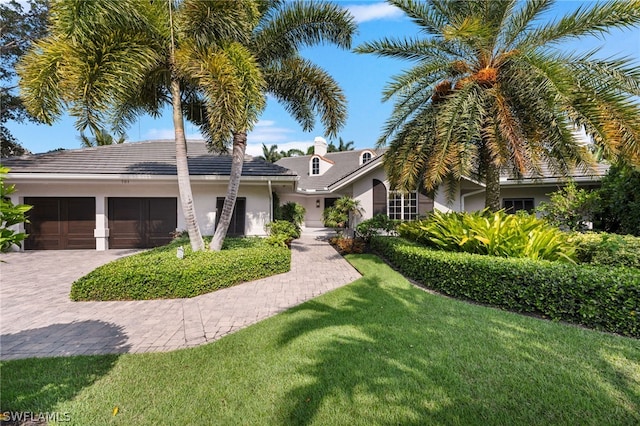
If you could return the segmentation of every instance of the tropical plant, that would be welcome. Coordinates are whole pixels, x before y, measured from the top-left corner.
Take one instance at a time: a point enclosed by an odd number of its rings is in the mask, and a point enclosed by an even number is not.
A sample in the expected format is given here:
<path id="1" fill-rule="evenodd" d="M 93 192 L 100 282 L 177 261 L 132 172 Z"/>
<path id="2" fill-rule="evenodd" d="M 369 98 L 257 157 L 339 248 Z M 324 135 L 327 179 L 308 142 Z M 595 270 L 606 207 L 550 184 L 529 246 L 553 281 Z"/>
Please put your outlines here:
<path id="1" fill-rule="evenodd" d="M 82 132 L 80 136 L 81 145 L 84 147 L 105 146 L 107 145 L 120 144 L 124 143 L 126 139 L 126 135 L 123 134 L 119 135 L 117 139 L 107 131 L 103 129 L 99 129 L 93 137 L 89 137 Z"/>
<path id="2" fill-rule="evenodd" d="M 267 147 L 263 142 L 262 146 L 262 150 L 263 154 L 257 158 L 265 159 L 264 160 L 271 163 L 275 163 L 277 161 L 281 158 L 282 158 L 282 154 L 277 151 L 278 147 L 277 145 L 271 145 L 271 146 L 267 148 Z"/>
<path id="3" fill-rule="evenodd" d="M 349 141 L 345 143 L 341 136 L 340 138 L 339 136 L 339 145 L 337 146 L 332 142 L 331 141 L 327 148 L 327 152 L 337 152 L 350 151 L 354 150 L 354 143 L 353 141 Z"/>
<path id="4" fill-rule="evenodd" d="M 261 89 L 283 103 L 285 108 L 306 131 L 312 130 L 315 123 L 315 114 L 319 115 L 327 135 L 334 136 L 346 120 L 345 96 L 333 78 L 322 69 L 299 55 L 301 48 L 323 43 L 330 43 L 342 48 L 349 48 L 356 26 L 353 18 L 344 8 L 325 2 L 308 2 L 302 1 L 287 3 L 278 1 L 258 2 L 260 13 L 258 23 L 253 28 L 250 39 L 245 45 L 256 59 L 265 82 Z M 210 248 L 219 251 L 226 234 L 236 200 L 246 147 L 246 132 L 250 125 L 250 121 L 243 126 L 241 122 L 232 132 L 232 166 L 228 188 L 220 218 Z"/>
<path id="5" fill-rule="evenodd" d="M 290 222 L 300 229 L 303 222 L 306 213 L 306 209 L 301 204 L 294 202 L 288 202 L 279 207 L 279 215 L 277 218 Z"/>
<path id="6" fill-rule="evenodd" d="M 336 200 L 333 206 L 326 208 L 323 212 L 323 221 L 326 226 L 334 228 L 342 228 L 346 229 L 350 228 L 350 223 L 352 218 L 362 216 L 363 210 L 360 205 L 360 201 L 348 196 L 343 196 Z"/>
<path id="7" fill-rule="evenodd" d="M 210 143 L 216 144 L 234 128 L 238 120 L 247 122 L 247 116 L 255 116 L 262 100 L 254 59 L 241 42 L 257 21 L 258 7 L 254 2 L 244 1 L 223 2 L 212 0 L 155 1 L 123 0 L 116 2 L 109 0 L 57 0 L 52 3 L 47 37 L 38 41 L 22 59 L 17 68 L 24 102 L 30 113 L 46 123 L 53 123 L 66 108 L 76 120 L 76 127 L 81 133 L 88 128 L 95 134 L 108 122 L 116 133 L 120 133 L 141 114 L 160 115 L 164 105 L 171 104 L 175 134 L 178 183 L 182 207 L 193 251 L 204 249 L 204 245 L 196 217 L 189 177 L 184 121 L 185 117 L 199 126 Z M 245 107 L 255 101 L 256 109 Z"/>
<path id="8" fill-rule="evenodd" d="M 10 228 L 10 227 L 27 221 L 26 214 L 33 206 L 20 204 L 15 205 L 8 196 L 15 192 L 15 185 L 5 185 L 5 177 L 9 170 L 7 167 L 0 167 L 0 252 L 6 252 L 10 250 L 13 245 L 20 246 L 22 242 L 28 235 Z"/>
<path id="9" fill-rule="evenodd" d="M 391 235 L 395 234 L 398 226 L 402 222 L 398 220 L 389 219 L 387 215 L 383 214 L 378 214 L 369 219 L 363 221 L 356 226 L 357 235 L 365 241 L 365 243 L 369 243 L 372 237 L 380 234 Z"/>
<path id="10" fill-rule="evenodd" d="M 636 28 L 640 21 L 640 0 L 623 0 L 595 3 L 590 7 L 581 6 L 574 12 L 550 22 L 540 22 L 553 6 L 553 0 L 457 1 L 439 1 L 389 0 L 392 4 L 403 10 L 420 28 L 427 38 L 385 39 L 362 44 L 356 52 L 410 60 L 416 65 L 394 78 L 384 91 L 383 100 L 396 99 L 394 109 L 378 141 L 378 146 L 390 144 L 384 162 L 392 187 L 410 191 L 422 187 L 432 191 L 444 182 L 452 189 L 463 176 L 480 176 L 486 183 L 486 206 L 496 212 L 500 207 L 499 171 L 504 170 L 520 175 L 532 173 L 540 176 L 543 165 L 566 175 L 574 166 L 589 166 L 593 155 L 576 134 L 576 128 L 583 130 L 608 159 L 626 158 L 635 163 L 640 163 L 640 106 L 633 98 L 640 95 L 640 66 L 631 59 L 599 59 L 594 51 L 583 54 L 560 50 L 562 42 L 586 36 L 601 35 L 615 28 Z"/>
<path id="11" fill-rule="evenodd" d="M 535 211 L 550 223 L 565 230 L 582 231 L 589 229 L 588 223 L 591 223 L 593 219 L 593 212 L 598 202 L 598 196 L 597 192 L 578 189 L 574 181 L 569 181 L 564 187 L 550 194 L 550 198 L 549 202 L 541 202 Z"/>
<path id="12" fill-rule="evenodd" d="M 598 194 L 600 200 L 596 208 L 596 217 L 595 224 L 598 229 L 615 233 L 640 236 L 640 167 L 635 167 L 628 164 L 620 163 L 611 166 L 607 174 L 603 179 Z"/>
<path id="13" fill-rule="evenodd" d="M 436 210 L 425 220 L 400 224 L 398 228 L 398 235 L 444 251 L 469 253 L 505 257 L 511 257 L 573 262 L 575 258 L 575 250 L 568 235 L 545 221 L 523 212 L 516 214 L 508 214 L 502 210 L 493 213 L 487 209 L 475 213 L 461 212 L 444 213 Z"/>

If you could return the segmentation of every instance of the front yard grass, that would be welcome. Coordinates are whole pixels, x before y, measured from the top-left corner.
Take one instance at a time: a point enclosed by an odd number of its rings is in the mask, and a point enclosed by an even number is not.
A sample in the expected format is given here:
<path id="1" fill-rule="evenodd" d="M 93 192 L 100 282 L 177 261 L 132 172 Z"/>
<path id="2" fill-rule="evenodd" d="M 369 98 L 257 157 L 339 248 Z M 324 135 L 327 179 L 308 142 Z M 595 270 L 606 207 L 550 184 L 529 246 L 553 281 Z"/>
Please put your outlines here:
<path id="1" fill-rule="evenodd" d="M 640 423 L 640 341 L 471 304 L 428 293 L 415 287 L 373 255 L 354 255 L 347 257 L 365 276 L 355 282 L 208 345 L 169 353 L 137 354 L 10 361 L 1 363 L 0 411 L 68 412 L 73 424 L 115 424 L 326 425 L 419 424 L 544 425 L 553 424 L 628 425 Z"/>

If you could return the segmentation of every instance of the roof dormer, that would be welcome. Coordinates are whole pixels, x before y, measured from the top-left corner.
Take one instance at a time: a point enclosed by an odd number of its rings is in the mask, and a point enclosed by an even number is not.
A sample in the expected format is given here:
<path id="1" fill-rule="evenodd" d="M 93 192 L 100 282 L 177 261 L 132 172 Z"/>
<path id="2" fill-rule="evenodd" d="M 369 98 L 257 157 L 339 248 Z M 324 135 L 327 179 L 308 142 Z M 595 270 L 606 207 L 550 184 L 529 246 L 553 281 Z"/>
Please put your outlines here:
<path id="1" fill-rule="evenodd" d="M 377 155 L 374 151 L 366 149 L 361 152 L 359 159 L 359 165 L 363 165 L 372 160 Z"/>
<path id="2" fill-rule="evenodd" d="M 319 176 L 323 175 L 326 171 L 330 169 L 334 163 L 334 162 L 324 157 L 327 153 L 327 143 L 325 139 L 319 136 L 314 139 L 314 153 L 311 157 L 309 161 L 309 176 Z"/>

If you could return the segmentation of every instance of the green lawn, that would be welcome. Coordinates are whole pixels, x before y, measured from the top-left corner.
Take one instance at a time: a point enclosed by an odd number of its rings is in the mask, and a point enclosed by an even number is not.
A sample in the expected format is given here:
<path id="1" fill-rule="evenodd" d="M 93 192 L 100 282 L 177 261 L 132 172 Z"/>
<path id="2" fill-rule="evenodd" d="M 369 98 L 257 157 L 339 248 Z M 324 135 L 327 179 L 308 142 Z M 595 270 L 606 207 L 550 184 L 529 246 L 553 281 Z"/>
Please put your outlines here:
<path id="1" fill-rule="evenodd" d="M 75 424 L 157 425 L 162 424 L 229 424 L 403 425 L 454 424 L 508 425 L 591 424 L 629 425 L 640 423 L 640 341 L 531 318 L 433 295 L 416 288 L 374 256 L 360 255 L 348 258 L 365 276 L 351 285 L 325 295 L 206 346 L 171 353 L 10 361 L 2 363 L 1 411 L 68 412 Z"/>

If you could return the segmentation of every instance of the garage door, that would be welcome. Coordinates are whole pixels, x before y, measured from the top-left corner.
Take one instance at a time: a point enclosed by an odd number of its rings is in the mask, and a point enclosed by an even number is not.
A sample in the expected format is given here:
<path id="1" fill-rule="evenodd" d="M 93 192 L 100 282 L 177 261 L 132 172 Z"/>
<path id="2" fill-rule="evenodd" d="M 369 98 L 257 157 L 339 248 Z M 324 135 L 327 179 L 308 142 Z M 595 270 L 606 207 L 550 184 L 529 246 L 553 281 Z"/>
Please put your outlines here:
<path id="1" fill-rule="evenodd" d="M 29 250 L 44 249 L 95 249 L 94 229 L 96 224 L 95 205 L 95 198 L 91 197 L 25 197 L 24 203 L 33 206 L 28 215 L 30 223 L 25 224 L 26 231 L 29 235 L 25 242 L 25 249 Z"/>
<path id="2" fill-rule="evenodd" d="M 171 241 L 171 235 L 177 228 L 177 198 L 110 198 L 108 202 L 109 218 L 109 248 L 149 248 L 164 245 Z"/>

